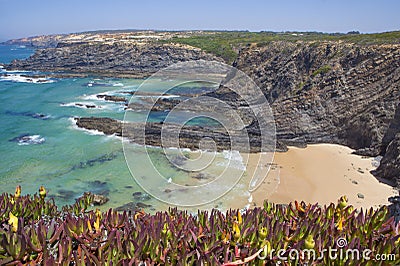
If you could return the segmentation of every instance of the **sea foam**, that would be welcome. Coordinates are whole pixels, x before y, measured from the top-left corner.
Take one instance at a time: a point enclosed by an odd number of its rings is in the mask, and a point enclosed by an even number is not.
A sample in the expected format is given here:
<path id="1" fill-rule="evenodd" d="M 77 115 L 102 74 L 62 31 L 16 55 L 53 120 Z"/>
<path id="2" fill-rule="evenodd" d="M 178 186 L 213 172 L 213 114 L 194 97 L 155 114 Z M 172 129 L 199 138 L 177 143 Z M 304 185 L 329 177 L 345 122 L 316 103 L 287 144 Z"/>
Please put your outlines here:
<path id="1" fill-rule="evenodd" d="M 56 81 L 50 79 L 39 77 L 39 78 L 27 76 L 24 76 L 20 74 L 5 74 L 7 75 L 0 76 L 0 81 L 9 81 L 13 82 L 30 83 L 41 84 L 48 83 L 52 83 Z"/>
<path id="2" fill-rule="evenodd" d="M 17 142 L 18 145 L 28 145 L 37 144 L 41 144 L 45 142 L 45 138 L 40 135 L 32 135 L 24 134 L 9 141 L 16 142 Z"/>

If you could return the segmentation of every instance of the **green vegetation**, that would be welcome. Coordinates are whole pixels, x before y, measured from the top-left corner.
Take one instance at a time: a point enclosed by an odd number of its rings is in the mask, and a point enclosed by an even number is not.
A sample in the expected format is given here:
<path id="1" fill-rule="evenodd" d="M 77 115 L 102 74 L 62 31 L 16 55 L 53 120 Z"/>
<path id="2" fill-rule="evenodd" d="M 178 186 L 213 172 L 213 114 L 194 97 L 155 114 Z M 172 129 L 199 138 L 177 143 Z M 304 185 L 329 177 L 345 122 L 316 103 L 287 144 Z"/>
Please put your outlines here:
<path id="1" fill-rule="evenodd" d="M 312 77 L 314 77 L 319 74 L 325 74 L 331 70 L 332 68 L 332 67 L 328 65 L 325 65 L 316 70 L 312 73 Z"/>
<path id="2" fill-rule="evenodd" d="M 265 202 L 263 208 L 253 208 L 242 213 L 237 210 L 230 210 L 224 213 L 217 210 L 207 211 L 200 211 L 195 215 L 175 209 L 150 215 L 141 211 L 117 213 L 111 209 L 103 214 L 99 211 L 86 211 L 92 199 L 89 195 L 85 195 L 73 205 L 65 207 L 60 212 L 52 201 L 45 200 L 46 191 L 41 188 L 39 195 L 21 196 L 21 190 L 17 188 L 15 195 L 4 194 L 0 195 L 0 265 L 179 265 L 239 265 L 247 262 L 251 265 L 275 265 L 283 257 L 307 249 L 313 256 L 299 256 L 295 259 L 287 261 L 284 265 L 382 265 L 377 259 L 380 254 L 391 255 L 385 263 L 396 264 L 400 263 L 400 225 L 395 225 L 393 217 L 389 218 L 387 206 L 376 210 L 356 210 L 347 205 L 347 197 L 341 197 L 337 203 L 322 207 L 298 202 L 284 206 Z M 367 258 L 346 256 L 330 257 L 323 249 L 339 249 L 345 253 L 347 249 L 359 250 L 361 255 L 365 249 L 370 250 Z"/>
<path id="3" fill-rule="evenodd" d="M 306 83 L 307 82 L 300 82 L 298 85 L 298 90 L 302 90 L 304 86 Z"/>
<path id="4" fill-rule="evenodd" d="M 370 34 L 358 34 L 354 32 L 350 34 L 344 34 L 340 33 L 332 34 L 313 32 L 284 32 L 282 33 L 272 32 L 225 31 L 227 32 L 205 32 L 192 35 L 188 37 L 173 38 L 168 40 L 164 40 L 161 42 L 169 42 L 185 44 L 200 48 L 205 51 L 221 57 L 228 63 L 232 63 L 236 57 L 235 49 L 241 46 L 254 44 L 258 47 L 264 46 L 273 41 L 289 41 L 293 42 L 298 41 L 343 41 L 356 43 L 362 45 L 389 43 L 400 43 L 400 31 Z"/>

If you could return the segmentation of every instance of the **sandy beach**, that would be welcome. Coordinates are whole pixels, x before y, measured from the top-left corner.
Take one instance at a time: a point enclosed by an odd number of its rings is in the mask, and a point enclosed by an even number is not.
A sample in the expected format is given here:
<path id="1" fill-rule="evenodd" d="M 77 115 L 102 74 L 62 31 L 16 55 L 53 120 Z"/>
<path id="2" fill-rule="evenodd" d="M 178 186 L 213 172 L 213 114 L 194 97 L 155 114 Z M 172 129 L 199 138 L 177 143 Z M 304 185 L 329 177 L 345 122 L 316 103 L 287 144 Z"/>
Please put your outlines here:
<path id="1" fill-rule="evenodd" d="M 389 185 L 380 182 L 369 172 L 375 168 L 373 165 L 373 159 L 351 154 L 353 150 L 345 146 L 330 144 L 316 144 L 303 148 L 290 147 L 288 152 L 275 153 L 274 162 L 268 175 L 261 185 L 252 193 L 253 197 L 253 204 L 261 206 L 265 198 L 276 203 L 288 203 L 295 200 L 313 203 L 326 204 L 337 201 L 340 196 L 347 195 L 350 204 L 358 208 L 380 207 L 378 205 L 388 204 L 387 198 L 393 195 L 397 195 L 397 191 Z M 248 173 L 254 172 L 257 166 L 258 154 L 251 154 L 247 168 Z"/>

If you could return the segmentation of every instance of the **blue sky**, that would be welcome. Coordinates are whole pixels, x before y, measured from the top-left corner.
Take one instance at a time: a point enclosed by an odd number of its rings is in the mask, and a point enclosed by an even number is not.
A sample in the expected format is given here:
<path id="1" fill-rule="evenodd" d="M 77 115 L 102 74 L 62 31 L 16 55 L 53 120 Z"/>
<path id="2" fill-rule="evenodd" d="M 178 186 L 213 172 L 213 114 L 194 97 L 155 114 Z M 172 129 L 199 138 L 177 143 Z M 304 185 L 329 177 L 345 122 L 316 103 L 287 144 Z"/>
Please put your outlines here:
<path id="1" fill-rule="evenodd" d="M 275 0 L 247 0 L 238 1 L 230 0 L 172 1 L 142 0 L 138 1 L 128 0 L 0 0 L 0 40 L 44 34 L 77 32 L 81 31 L 103 29 L 152 29 L 177 30 L 200 29 L 223 30 L 243 30 L 258 31 L 262 30 L 283 31 L 295 30 L 302 31 L 345 32 L 353 30 L 358 30 L 362 32 L 380 32 L 400 29 L 400 1 L 394 0 Z"/>

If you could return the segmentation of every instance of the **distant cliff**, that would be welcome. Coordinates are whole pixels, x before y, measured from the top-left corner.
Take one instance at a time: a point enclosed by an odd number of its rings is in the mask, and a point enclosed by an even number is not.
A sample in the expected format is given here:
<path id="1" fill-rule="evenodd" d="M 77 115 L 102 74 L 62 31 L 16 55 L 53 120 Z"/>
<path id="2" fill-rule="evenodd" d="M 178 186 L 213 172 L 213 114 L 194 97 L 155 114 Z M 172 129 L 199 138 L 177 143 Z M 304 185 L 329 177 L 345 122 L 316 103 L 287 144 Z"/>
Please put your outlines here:
<path id="1" fill-rule="evenodd" d="M 382 166 L 374 173 L 380 177 L 387 178 L 400 184 L 400 173 L 398 165 L 400 154 L 399 148 L 400 116 L 400 44 L 358 44 L 350 41 L 334 40 L 299 40 L 284 40 L 259 43 L 240 44 L 234 48 L 237 54 L 233 64 L 252 78 L 262 89 L 272 105 L 277 126 L 278 140 L 289 145 L 303 145 L 307 143 L 334 143 L 343 144 L 355 149 L 358 154 L 372 156 L 383 155 Z M 168 42 L 59 42 L 55 48 L 42 49 L 26 60 L 14 61 L 6 67 L 10 69 L 30 69 L 48 71 L 59 71 L 79 73 L 86 72 L 107 75 L 125 74 L 148 75 L 175 62 L 200 59 L 211 60 L 223 60 L 218 57 L 193 46 L 175 43 L 173 38 Z"/>
<path id="2" fill-rule="evenodd" d="M 9 45 L 22 45 L 29 46 L 37 48 L 43 48 L 56 47 L 59 42 L 64 39 L 67 35 L 59 34 L 55 35 L 46 35 L 30 37 L 24 38 L 8 40 L 2 44 Z"/>
<path id="3" fill-rule="evenodd" d="M 71 42 L 66 43 L 58 43 L 56 48 L 38 49 L 36 53 L 26 60 L 16 60 L 7 66 L 8 69 L 14 69 L 27 70 L 32 69 L 42 71 L 60 72 L 69 73 L 89 73 L 97 75 L 107 75 L 123 77 L 139 77 L 148 76 L 156 71 L 174 63 L 190 60 L 221 60 L 214 56 L 205 52 L 200 49 L 180 44 L 138 43 L 110 42 Z"/>

